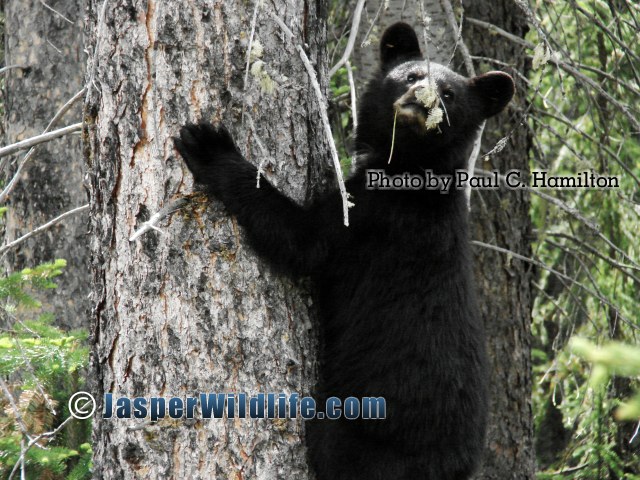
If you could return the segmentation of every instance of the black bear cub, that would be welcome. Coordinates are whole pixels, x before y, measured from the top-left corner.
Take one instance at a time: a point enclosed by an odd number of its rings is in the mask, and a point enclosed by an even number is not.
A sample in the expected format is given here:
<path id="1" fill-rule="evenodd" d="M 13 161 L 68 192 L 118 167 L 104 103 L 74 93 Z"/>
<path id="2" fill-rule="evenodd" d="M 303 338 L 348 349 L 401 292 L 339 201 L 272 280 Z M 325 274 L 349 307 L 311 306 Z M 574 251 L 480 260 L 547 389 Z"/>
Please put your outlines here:
<path id="1" fill-rule="evenodd" d="M 445 194 L 435 190 L 386 190 L 366 188 L 367 170 L 383 170 L 387 174 L 446 175 L 465 168 L 478 127 L 483 120 L 503 110 L 514 93 L 513 81 L 506 73 L 492 72 L 469 79 L 423 59 L 414 29 L 400 22 L 385 30 L 380 47 L 381 63 L 360 101 L 356 145 L 360 158 L 356 172 L 346 182 L 354 204 L 350 211 L 350 227 L 344 227 L 340 196 L 336 191 L 305 207 L 300 207 L 264 181 L 256 189 L 256 167 L 244 160 L 226 129 L 205 124 L 184 126 L 175 144 L 197 182 L 205 186 L 207 192 L 224 203 L 229 213 L 236 216 L 254 250 L 282 273 L 312 277 L 321 323 L 322 346 L 320 380 L 315 394 L 320 406 L 326 397 L 385 397 L 387 418 L 383 420 L 314 420 L 306 423 L 309 455 L 318 480 L 392 479 L 467 480 L 478 466 L 483 449 L 488 407 L 487 389 L 488 377 L 484 334 L 475 299 L 468 235 L 468 216 L 464 191 L 451 187 Z"/>

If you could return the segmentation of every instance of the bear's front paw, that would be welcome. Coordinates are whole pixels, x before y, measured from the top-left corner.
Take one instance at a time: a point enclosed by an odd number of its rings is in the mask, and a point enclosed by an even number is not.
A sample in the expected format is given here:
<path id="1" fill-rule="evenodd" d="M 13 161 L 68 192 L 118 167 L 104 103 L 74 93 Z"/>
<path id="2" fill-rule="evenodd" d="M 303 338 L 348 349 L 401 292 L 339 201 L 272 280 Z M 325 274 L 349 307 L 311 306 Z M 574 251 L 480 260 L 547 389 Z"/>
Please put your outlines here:
<path id="1" fill-rule="evenodd" d="M 215 183 L 217 171 L 224 168 L 225 164 L 244 161 L 227 129 L 222 124 L 216 127 L 208 123 L 195 124 L 187 124 L 181 128 L 179 138 L 174 138 L 174 143 L 197 183 L 211 185 Z"/>

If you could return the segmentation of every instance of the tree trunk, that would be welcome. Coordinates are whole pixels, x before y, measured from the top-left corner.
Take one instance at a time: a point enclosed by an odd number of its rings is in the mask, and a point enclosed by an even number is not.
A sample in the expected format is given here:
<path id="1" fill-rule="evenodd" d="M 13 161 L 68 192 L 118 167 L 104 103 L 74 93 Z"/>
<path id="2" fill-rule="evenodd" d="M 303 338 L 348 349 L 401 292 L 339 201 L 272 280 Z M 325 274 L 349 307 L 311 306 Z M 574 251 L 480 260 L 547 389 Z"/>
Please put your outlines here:
<path id="1" fill-rule="evenodd" d="M 487 335 L 492 368 L 491 403 L 491 417 L 483 469 L 477 478 L 484 480 L 526 480 L 535 478 L 535 455 L 533 445 L 533 427 L 531 401 L 531 293 L 531 266 L 502 253 L 475 246 L 475 269 L 481 309 Z M 526 85 L 516 73 L 527 74 L 526 55 L 521 46 L 478 27 L 471 27 L 467 21 L 463 34 L 471 54 L 495 59 L 513 66 L 513 71 L 491 64 L 483 64 L 479 72 L 498 69 L 510 72 L 516 83 L 517 91 L 507 111 L 487 122 L 483 138 L 481 153 L 490 151 L 500 139 L 512 132 L 503 150 L 484 161 L 480 159 L 475 167 L 503 172 L 514 168 L 527 174 L 530 143 L 528 128 L 518 123 L 527 121 L 523 116 L 526 106 Z M 499 190 L 474 190 L 471 197 L 472 239 L 507 249 L 530 258 L 532 234 L 529 214 L 530 202 L 528 191 L 503 189 Z M 513 1 L 485 1 L 465 3 L 465 17 L 479 19 L 493 24 L 522 38 L 527 30 L 526 18 Z"/>
<path id="2" fill-rule="evenodd" d="M 86 159 L 90 169 L 93 291 L 95 304 L 92 315 L 92 390 L 100 400 L 106 391 L 118 396 L 196 396 L 201 392 L 297 392 L 308 394 L 315 381 L 315 333 L 309 309 L 310 300 L 303 288 L 275 275 L 244 243 L 241 230 L 219 203 L 194 196 L 189 205 L 160 224 L 161 232 L 151 231 L 130 243 L 131 234 L 170 200 L 193 191 L 192 179 L 173 146 L 172 137 L 185 122 L 220 120 L 230 128 L 241 151 L 255 164 L 267 156 L 274 162 L 263 167 L 267 177 L 291 197 L 301 202 L 326 181 L 319 157 L 328 158 L 326 141 L 319 126 L 319 105 L 295 45 L 302 44 L 325 85 L 325 15 L 321 3 L 273 1 L 258 12 L 248 82 L 244 80 L 255 2 L 233 1 L 196 2 L 139 0 L 112 0 L 102 18 L 102 0 L 91 0 L 88 15 L 88 33 L 92 52 L 87 76 L 92 88 L 86 106 Z M 308 478 L 300 420 L 196 420 L 94 420 L 94 475 L 98 478 Z M 269 14 L 275 12 L 296 37 L 292 43 Z"/>
<path id="3" fill-rule="evenodd" d="M 82 88 L 85 60 L 82 38 L 84 0 L 48 0 L 45 5 L 38 0 L 12 0 L 5 2 L 6 40 L 6 65 L 10 67 L 6 73 L 5 100 L 5 139 L 7 145 L 42 133 L 59 109 Z M 9 199 L 5 225 L 5 241 L 12 241 L 64 212 L 87 203 L 87 195 L 83 184 L 84 168 L 80 137 L 76 135 L 63 137 L 36 147 L 33 156 L 26 164 Z M 28 240 L 17 250 L 11 250 L 6 254 L 5 264 L 11 272 L 63 257 L 68 263 L 66 273 L 57 279 L 58 289 L 38 295 L 46 311 L 53 311 L 58 325 L 68 328 L 86 326 L 89 303 L 89 256 L 86 237 L 88 214 L 84 212 L 68 218 L 47 231 Z M 81 121 L 81 101 L 60 119 L 59 127 Z M 5 188 L 26 152 L 14 154 L 10 165 L 2 172 Z"/>
<path id="4" fill-rule="evenodd" d="M 390 0 L 386 1 L 367 1 L 364 7 L 353 57 L 356 68 L 356 77 L 360 86 L 368 79 L 378 66 L 379 56 L 379 43 L 380 37 L 386 28 L 395 22 L 402 21 L 410 24 L 416 30 L 423 49 L 424 55 L 432 61 L 446 65 L 453 54 L 456 36 L 452 31 L 438 0 L 415 1 L 411 2 L 404 0 Z"/>
<path id="5" fill-rule="evenodd" d="M 535 471 L 531 398 L 530 326 L 531 322 L 530 269 L 528 265 L 486 248 L 474 247 L 476 279 L 482 314 L 489 341 L 488 346 L 492 365 L 491 414 L 483 470 L 475 477 L 479 480 L 533 479 Z M 367 1 L 359 32 L 359 47 L 377 14 L 376 23 L 364 47 L 353 51 L 360 82 L 377 66 L 379 33 L 395 21 L 406 21 L 414 26 L 430 60 L 447 65 L 451 59 L 457 35 L 451 28 L 440 1 L 414 2 L 392 0 L 387 2 Z M 499 193 L 493 190 L 472 190 L 472 240 L 479 240 L 530 257 L 531 229 L 529 213 L 529 194 L 524 191 L 501 189 Z M 481 152 L 488 152 L 521 121 L 526 101 L 526 86 L 515 73 L 526 74 L 525 55 L 521 47 L 480 28 L 472 28 L 465 22 L 463 38 L 472 55 L 494 58 L 513 66 L 511 73 L 517 84 L 517 94 L 507 112 L 490 119 L 485 129 Z M 527 30 L 526 18 L 514 2 L 465 2 L 464 15 L 492 23 L 522 38 Z M 526 128 L 522 126 L 514 131 L 503 151 L 491 156 L 489 162 L 478 161 L 476 167 L 503 172 L 514 168 L 527 173 L 530 141 Z M 458 46 L 451 68 L 466 75 Z M 477 73 L 505 68 L 491 64 L 480 65 L 474 62 Z M 428 31 L 424 34 L 424 18 L 428 18 Z"/>

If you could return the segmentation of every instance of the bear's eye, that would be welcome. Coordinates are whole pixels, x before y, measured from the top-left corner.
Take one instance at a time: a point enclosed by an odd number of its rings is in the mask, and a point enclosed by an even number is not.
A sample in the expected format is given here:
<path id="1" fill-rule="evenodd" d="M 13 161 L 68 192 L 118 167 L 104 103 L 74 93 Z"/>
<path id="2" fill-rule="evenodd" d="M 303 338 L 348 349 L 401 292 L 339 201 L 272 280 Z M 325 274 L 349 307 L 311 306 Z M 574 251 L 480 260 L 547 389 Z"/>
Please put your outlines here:
<path id="1" fill-rule="evenodd" d="M 453 100 L 454 96 L 455 96 L 453 90 L 449 89 L 445 89 L 442 94 L 443 99 L 449 100 Z"/>
<path id="2" fill-rule="evenodd" d="M 412 73 L 407 76 L 407 81 L 410 83 L 414 83 L 418 80 L 418 76 L 416 74 Z"/>

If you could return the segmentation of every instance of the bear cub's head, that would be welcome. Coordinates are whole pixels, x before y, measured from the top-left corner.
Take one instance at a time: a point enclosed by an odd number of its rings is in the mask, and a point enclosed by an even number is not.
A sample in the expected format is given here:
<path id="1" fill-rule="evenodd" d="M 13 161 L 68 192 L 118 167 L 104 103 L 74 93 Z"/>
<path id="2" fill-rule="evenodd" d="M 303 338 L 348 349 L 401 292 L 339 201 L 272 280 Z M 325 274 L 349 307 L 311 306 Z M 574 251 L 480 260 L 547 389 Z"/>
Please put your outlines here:
<path id="1" fill-rule="evenodd" d="M 476 132 L 482 121 L 502 111 L 514 95 L 514 83 L 511 77 L 503 72 L 491 72 L 469 79 L 452 71 L 446 67 L 423 59 L 416 34 L 412 27 L 405 23 L 396 23 L 385 30 L 380 43 L 380 68 L 368 85 L 362 98 L 358 116 L 359 123 L 356 134 L 356 150 L 369 158 L 368 166 L 387 161 L 391 152 L 392 137 L 395 137 L 391 164 L 395 164 L 394 169 L 429 169 L 448 171 L 464 167 L 474 141 Z"/>

